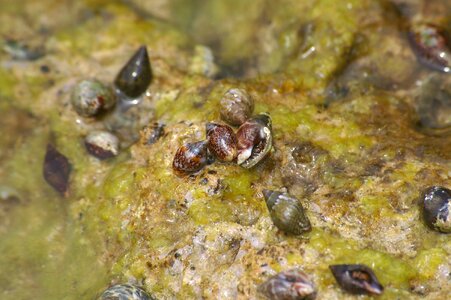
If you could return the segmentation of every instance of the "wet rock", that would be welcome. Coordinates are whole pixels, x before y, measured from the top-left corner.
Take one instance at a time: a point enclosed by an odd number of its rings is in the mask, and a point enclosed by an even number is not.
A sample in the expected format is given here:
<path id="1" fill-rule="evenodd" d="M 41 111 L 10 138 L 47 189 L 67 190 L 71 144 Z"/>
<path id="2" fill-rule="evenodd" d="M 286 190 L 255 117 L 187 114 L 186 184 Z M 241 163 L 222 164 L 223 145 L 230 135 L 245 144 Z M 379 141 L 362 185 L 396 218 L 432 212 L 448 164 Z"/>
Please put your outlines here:
<path id="1" fill-rule="evenodd" d="M 421 86 L 419 94 L 416 98 L 417 112 L 420 119 L 421 126 L 425 128 L 438 129 L 449 127 L 451 126 L 451 79 L 444 76 L 440 76 L 436 75 L 431 77 Z"/>

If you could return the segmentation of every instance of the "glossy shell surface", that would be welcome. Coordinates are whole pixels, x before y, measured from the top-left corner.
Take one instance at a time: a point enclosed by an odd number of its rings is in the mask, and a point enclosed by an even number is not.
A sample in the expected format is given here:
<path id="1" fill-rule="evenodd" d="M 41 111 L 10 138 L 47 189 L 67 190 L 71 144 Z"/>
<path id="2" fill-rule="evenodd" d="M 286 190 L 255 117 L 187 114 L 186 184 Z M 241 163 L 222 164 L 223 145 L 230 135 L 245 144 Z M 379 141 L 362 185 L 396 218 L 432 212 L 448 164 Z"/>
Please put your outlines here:
<path id="1" fill-rule="evenodd" d="M 237 141 L 236 136 L 232 128 L 226 125 L 214 123 L 206 123 L 206 132 L 208 143 L 208 148 L 211 153 L 217 158 L 222 161 L 230 162 L 234 160 L 237 154 Z"/>
<path id="2" fill-rule="evenodd" d="M 176 173 L 181 174 L 187 174 L 194 173 L 200 170 L 208 163 L 208 159 L 207 146 L 208 145 L 207 141 L 198 141 L 200 142 L 187 143 L 180 147 L 177 151 L 174 157 L 173 162 L 173 169 Z"/>
<path id="3" fill-rule="evenodd" d="M 277 300 L 308 300 L 315 299 L 316 295 L 316 289 L 313 283 L 306 274 L 297 269 L 292 269 L 280 273 L 270 278 L 258 287 L 258 291 L 268 299 Z"/>
<path id="4" fill-rule="evenodd" d="M 141 46 L 130 59 L 121 70 L 118 74 L 114 82 L 116 87 L 124 94 L 128 97 L 133 98 L 137 98 L 145 92 L 149 86 L 152 79 L 152 73 L 148 54 L 146 46 Z"/>
<path id="5" fill-rule="evenodd" d="M 73 88 L 71 97 L 71 101 L 72 105 L 77 113 L 81 116 L 86 117 L 92 117 L 97 115 L 103 111 L 105 111 L 109 109 L 115 105 L 115 98 L 110 88 L 109 88 L 99 81 L 97 80 L 82 80 Z"/>
<path id="6" fill-rule="evenodd" d="M 451 233 L 451 190 L 444 187 L 435 186 L 426 190 L 423 197 L 423 213 L 424 219 L 427 225 L 433 229 L 443 233 Z"/>
<path id="7" fill-rule="evenodd" d="M 237 163 L 245 168 L 251 168 L 264 159 L 269 153 L 272 147 L 272 124 L 270 116 L 266 113 L 262 113 L 248 120 L 243 124 L 239 128 L 236 135 L 237 139 L 237 148 L 238 150 Z"/>
<path id="8" fill-rule="evenodd" d="M 340 265 L 333 265 L 329 266 L 330 269 L 340 287 L 347 292 L 353 294 L 368 294 L 379 295 L 383 293 L 384 288 L 379 282 L 373 271 L 369 267 L 365 265 L 357 264 L 344 264 Z"/>
<path id="9" fill-rule="evenodd" d="M 311 230 L 311 224 L 299 200 L 286 193 L 268 190 L 263 190 L 263 194 L 272 220 L 276 227 L 285 232 L 290 234 L 297 235 L 307 232 Z"/>
<path id="10" fill-rule="evenodd" d="M 235 126 L 238 126 L 244 123 L 251 115 L 253 111 L 254 107 L 254 101 L 253 99 L 246 90 L 238 88 L 232 88 L 226 92 L 223 96 L 220 101 L 220 110 L 221 118 L 228 123 Z"/>
<path id="11" fill-rule="evenodd" d="M 129 284 L 118 284 L 113 286 L 112 286 L 104 291 L 98 299 L 99 300 L 157 300 L 149 294 L 143 289 L 135 285 Z"/>

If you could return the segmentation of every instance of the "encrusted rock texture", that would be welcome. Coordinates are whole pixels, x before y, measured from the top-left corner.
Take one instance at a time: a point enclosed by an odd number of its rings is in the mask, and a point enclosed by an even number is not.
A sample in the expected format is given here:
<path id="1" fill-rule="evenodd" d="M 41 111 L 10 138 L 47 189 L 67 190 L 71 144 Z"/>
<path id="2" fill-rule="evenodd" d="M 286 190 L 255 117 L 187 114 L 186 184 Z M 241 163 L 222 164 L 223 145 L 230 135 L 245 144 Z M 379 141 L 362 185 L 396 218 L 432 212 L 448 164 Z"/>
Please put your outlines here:
<path id="1" fill-rule="evenodd" d="M 91 242 L 101 246 L 98 256 L 109 268 L 113 282 L 138 282 L 159 299 L 261 299 L 257 286 L 278 272 L 297 267 L 309 275 L 318 290 L 317 299 L 358 299 L 340 289 L 328 268 L 332 264 L 365 264 L 371 267 L 385 289 L 380 299 L 444 299 L 451 294 L 451 243 L 449 235 L 435 232 L 424 224 L 420 204 L 422 191 L 435 185 L 451 188 L 451 103 L 451 76 L 419 64 L 406 36 L 405 25 L 420 19 L 449 25 L 451 7 L 444 1 L 306 1 L 289 0 L 225 1 L 213 0 L 202 6 L 196 1 L 74 1 L 70 8 L 61 1 L 25 1 L 22 17 L 12 17 L 6 8 L 0 11 L 3 36 L 44 46 L 46 55 L 37 60 L 22 62 L 11 60 L 9 54 L 1 53 L 0 84 L 2 131 L 17 132 L 25 141 L 21 144 L 6 136 L 0 136 L 1 147 L 22 150 L 0 152 L 1 161 L 17 161 L 36 150 L 43 154 L 48 139 L 71 161 L 72 171 L 66 202 L 73 225 L 94 238 Z M 254 114 L 266 112 L 272 117 L 273 150 L 263 161 L 249 170 L 232 163 L 213 162 L 194 175 L 180 176 L 172 171 L 174 153 L 183 143 L 204 140 L 206 122 L 221 122 L 219 107 L 221 97 L 229 88 L 244 88 L 255 100 Z M 147 47 L 154 77 L 147 91 L 136 105 L 125 111 L 117 109 L 98 118 L 79 117 L 70 104 L 70 92 L 77 81 L 93 77 L 111 85 L 122 66 L 142 44 Z M 298 236 L 286 235 L 272 224 L 262 193 L 263 189 L 285 191 L 300 200 L 312 225 L 312 231 Z M 91 131 L 113 128 L 121 141 L 121 153 L 115 158 L 101 161 L 89 155 L 83 145 L 83 138 Z M 158 140 L 153 135 L 155 121 L 165 125 Z M 12 112 L 20 117 L 33 116 L 32 121 L 20 122 L 8 117 Z M 46 185 L 29 184 L 23 190 L 52 189 Z M 0 175 L 18 166 L 0 168 Z M 46 65 L 51 72 L 42 72 L 42 65 Z"/>

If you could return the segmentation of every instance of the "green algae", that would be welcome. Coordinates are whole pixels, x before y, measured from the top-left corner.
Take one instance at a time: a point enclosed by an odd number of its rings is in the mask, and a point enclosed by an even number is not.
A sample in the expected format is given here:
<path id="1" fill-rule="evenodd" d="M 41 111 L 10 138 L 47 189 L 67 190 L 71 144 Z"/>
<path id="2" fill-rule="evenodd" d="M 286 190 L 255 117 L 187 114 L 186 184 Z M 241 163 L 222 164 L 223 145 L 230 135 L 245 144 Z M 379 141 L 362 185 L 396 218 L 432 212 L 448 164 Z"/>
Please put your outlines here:
<path id="1" fill-rule="evenodd" d="M 61 118 L 61 113 L 45 110 L 45 120 L 49 121 L 44 130 L 35 130 L 4 168 L 10 175 L 5 183 L 21 187 L 20 194 L 33 194 L 43 199 L 11 217 L 17 220 L 11 227 L 30 237 L 26 241 L 35 252 L 23 252 L 15 237 L 16 230 L 2 237 L 5 255 L 0 261 L 5 267 L 0 282 L 11 287 L 21 281 L 6 276 L 18 266 L 7 262 L 14 252 L 19 254 L 21 267 L 31 273 L 50 272 L 55 274 L 39 276 L 38 283 L 42 288 L 41 298 L 88 298 L 108 283 L 102 265 L 93 273 L 90 269 L 99 256 L 99 251 L 88 242 L 84 232 L 72 232 L 70 227 L 79 226 L 98 233 L 95 239 L 107 238 L 111 244 L 123 245 L 110 271 L 117 277 L 125 280 L 131 277 L 139 279 L 158 277 L 159 281 L 149 288 L 164 295 L 175 279 L 162 268 L 149 273 L 145 251 L 170 251 L 176 240 L 174 228 L 158 219 L 149 221 L 155 228 L 149 229 L 136 222 L 123 222 L 138 215 L 125 213 L 137 206 L 144 208 L 147 197 L 166 203 L 172 202 L 176 191 L 191 191 L 192 199 L 185 213 L 190 226 L 205 226 L 223 222 L 238 223 L 251 227 L 257 219 L 266 216 L 266 208 L 255 187 L 264 177 L 259 170 L 247 170 L 226 166 L 223 178 L 224 192 L 211 196 L 201 186 L 185 184 L 185 179 L 176 178 L 165 161 L 163 150 L 148 159 L 146 167 L 130 162 L 128 153 L 115 160 L 100 162 L 87 155 L 82 142 L 83 130 L 74 130 L 75 122 Z M 332 158 L 341 160 L 348 165 L 360 164 L 359 154 L 378 143 L 362 126 L 361 120 L 371 113 L 372 103 L 383 102 L 390 106 L 399 105 L 371 95 L 366 95 L 327 109 L 317 105 L 323 98 L 295 92 L 299 89 L 312 90 L 321 89 L 341 66 L 352 45 L 359 27 L 356 11 L 366 9 L 367 1 L 349 1 L 344 5 L 338 1 L 318 1 L 313 4 L 297 4 L 309 18 L 301 21 L 314 24 L 313 34 L 304 42 L 298 34 L 298 20 L 281 33 L 277 44 L 280 49 L 260 60 L 262 72 L 282 71 L 288 61 L 287 70 L 295 77 L 284 87 L 291 91 L 276 97 L 257 89 L 256 113 L 267 111 L 272 115 L 275 139 L 282 140 L 286 138 L 312 142 L 329 152 Z M 321 277 L 320 288 L 328 287 L 334 281 L 326 266 L 332 263 L 363 263 L 373 268 L 380 280 L 387 288 L 381 299 L 407 298 L 410 279 L 419 278 L 424 281 L 433 280 L 439 266 L 443 264 L 448 253 L 435 245 L 445 245 L 446 237 L 427 232 L 417 255 L 412 259 L 383 252 L 379 249 L 364 248 L 356 241 L 315 228 L 312 233 L 307 234 L 301 247 L 314 250 L 325 256 L 317 270 Z M 66 62 L 73 65 L 95 52 L 113 50 L 120 44 L 137 45 L 143 43 L 155 47 L 178 49 L 186 45 L 188 38 L 165 23 L 140 19 L 124 5 L 102 1 L 88 1 L 91 8 L 104 11 L 104 15 L 97 14 L 77 26 L 59 29 L 50 43 L 53 49 L 74 57 Z M 180 80 L 182 84 L 164 89 L 155 104 L 155 117 L 171 124 L 181 121 L 202 122 L 219 119 L 217 106 L 222 93 L 229 87 L 238 84 L 232 80 L 211 82 L 199 75 L 187 74 Z M 387 193 L 376 188 L 379 182 L 326 169 L 321 176 L 325 185 L 334 190 L 373 190 L 357 200 L 355 214 L 376 219 L 405 219 L 394 211 Z M 40 177 L 45 145 L 51 138 L 73 164 L 70 199 L 59 199 Z M 0 98 L 13 99 L 20 81 L 27 87 L 22 107 L 37 99 L 47 86 L 47 80 L 41 75 L 19 76 L 0 67 Z M 236 35 L 226 37 L 220 60 L 225 65 L 231 65 L 242 59 L 251 59 L 255 55 L 252 43 L 239 43 L 254 32 L 252 27 L 247 27 Z M 414 160 L 395 169 L 388 179 L 394 182 L 414 182 L 423 165 Z M 211 18 L 226 19 L 238 8 L 215 0 L 206 9 L 216 12 Z M 66 220 L 67 211 L 56 203 L 61 200 L 71 202 L 73 218 L 84 217 L 83 226 Z M 181 299 L 195 298 L 198 294 L 186 283 L 177 294 Z M 289 265 L 301 265 L 308 261 L 300 255 L 290 252 L 286 257 Z M 67 225 L 60 235 L 57 243 L 49 245 L 48 239 L 61 224 Z M 254 1 L 250 23 L 259 24 L 255 18 L 260 12 L 260 2 Z M 386 161 L 394 160 L 397 154 L 396 149 L 383 149 Z M 312 53 L 298 60 L 293 59 L 302 43 L 302 53 L 316 47 Z M 283 8 L 278 14 L 280 24 L 293 13 Z M 263 77 L 246 83 L 250 87 L 268 84 Z M 11 294 L 31 297 L 30 291 L 14 289 Z M 286 267 L 273 260 L 271 267 L 278 272 Z M 249 20 L 237 20 L 235 26 L 246 27 Z M 72 288 L 54 283 L 58 280 L 73 283 Z M 268 241 L 278 241 L 273 232 L 268 231 Z M 42 270 L 37 264 L 47 262 L 52 267 Z M 294 238 L 286 238 L 295 247 L 299 247 Z M 326 159 L 322 157 L 318 164 L 326 165 Z M 29 226 L 19 222 L 30 218 Z M 0 108 L 10 107 L 0 100 Z M 47 258 L 50 246 L 52 256 L 54 260 Z M 47 225 L 42 220 L 54 220 Z M 109 58 L 101 58 L 105 65 Z M 174 57 L 168 54 L 167 62 Z M 166 218 L 166 210 L 160 212 Z M 67 276 L 59 280 L 59 274 Z M 35 174 L 31 181 L 29 173 Z"/>
<path id="2" fill-rule="evenodd" d="M 447 254 L 443 249 L 439 248 L 429 248 L 431 249 L 426 249 L 420 252 L 415 258 L 413 262 L 413 267 L 417 270 L 420 279 L 424 280 L 433 278 L 437 272 L 438 268 L 441 264 L 445 263 L 445 259 Z"/>

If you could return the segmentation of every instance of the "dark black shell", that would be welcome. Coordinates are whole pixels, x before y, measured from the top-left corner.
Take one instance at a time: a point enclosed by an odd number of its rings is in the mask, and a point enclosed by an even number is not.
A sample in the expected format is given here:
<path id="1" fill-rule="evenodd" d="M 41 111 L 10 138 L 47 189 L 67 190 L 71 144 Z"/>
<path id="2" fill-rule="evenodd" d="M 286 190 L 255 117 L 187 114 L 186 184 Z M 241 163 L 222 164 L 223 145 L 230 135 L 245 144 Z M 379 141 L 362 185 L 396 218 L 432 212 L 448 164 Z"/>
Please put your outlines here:
<path id="1" fill-rule="evenodd" d="M 276 300 L 310 300 L 316 298 L 316 289 L 313 283 L 306 274 L 297 269 L 292 269 L 280 273 L 270 278 L 258 287 L 258 291 L 269 299 Z"/>
<path id="2" fill-rule="evenodd" d="M 57 191 L 64 195 L 67 192 L 69 184 L 69 177 L 71 170 L 71 166 L 68 159 L 55 148 L 52 144 L 48 144 L 44 160 L 43 171 L 43 176 L 47 183 L 51 186 Z"/>
<path id="3" fill-rule="evenodd" d="M 208 162 L 208 153 L 207 149 L 208 141 L 198 141 L 200 142 L 187 143 L 179 148 L 176 153 L 173 160 L 173 170 L 180 174 L 187 174 L 194 173 L 201 170 Z"/>
<path id="4" fill-rule="evenodd" d="M 270 116 L 264 112 L 251 118 L 241 125 L 236 133 L 237 141 L 237 148 L 238 152 L 237 159 L 238 164 L 245 168 L 251 168 L 264 159 L 269 153 L 272 147 L 272 122 Z"/>
<path id="5" fill-rule="evenodd" d="M 287 233 L 297 235 L 307 232 L 311 230 L 311 225 L 309 220 L 305 213 L 301 203 L 296 199 L 285 193 L 268 190 L 263 190 L 264 197 L 272 220 L 276 227 Z"/>
<path id="6" fill-rule="evenodd" d="M 373 272 L 368 266 L 360 264 L 343 264 L 341 265 L 333 265 L 329 266 L 329 267 L 337 282 L 341 288 L 349 293 L 354 294 L 371 294 L 378 295 L 382 294 L 384 289 Z"/>
<path id="7" fill-rule="evenodd" d="M 130 284 L 117 284 L 105 290 L 97 300 L 157 300 L 140 287 Z"/>
<path id="8" fill-rule="evenodd" d="M 237 141 L 236 136 L 232 128 L 226 125 L 214 123 L 206 123 L 206 132 L 208 143 L 208 149 L 214 156 L 220 160 L 224 161 L 229 162 L 234 160 L 237 154 Z"/>
<path id="9" fill-rule="evenodd" d="M 419 23 L 411 26 L 409 34 L 409 39 L 412 47 L 419 61 L 427 67 L 447 73 L 451 73 L 451 52 L 449 42 L 443 29 L 433 24 L 423 23 Z"/>
<path id="10" fill-rule="evenodd" d="M 147 50 L 145 46 L 141 46 L 137 51 L 130 59 L 118 74 L 114 82 L 116 87 L 125 95 L 131 98 L 136 98 L 143 94 L 147 89 L 152 79 L 152 73 L 149 59 Z"/>
<path id="11" fill-rule="evenodd" d="M 451 233 L 451 190 L 444 187 L 435 186 L 426 190 L 423 196 L 423 213 L 424 219 L 427 225 L 433 229 L 443 233 Z"/>

